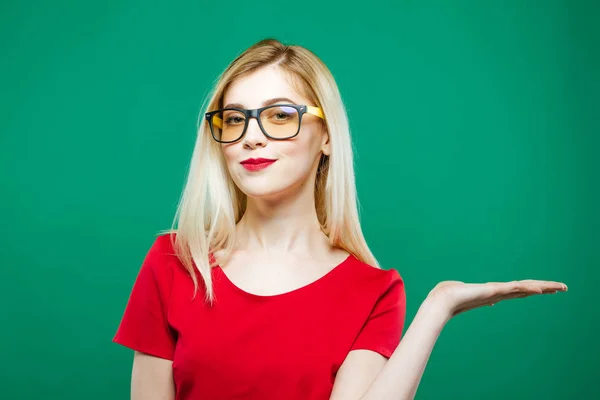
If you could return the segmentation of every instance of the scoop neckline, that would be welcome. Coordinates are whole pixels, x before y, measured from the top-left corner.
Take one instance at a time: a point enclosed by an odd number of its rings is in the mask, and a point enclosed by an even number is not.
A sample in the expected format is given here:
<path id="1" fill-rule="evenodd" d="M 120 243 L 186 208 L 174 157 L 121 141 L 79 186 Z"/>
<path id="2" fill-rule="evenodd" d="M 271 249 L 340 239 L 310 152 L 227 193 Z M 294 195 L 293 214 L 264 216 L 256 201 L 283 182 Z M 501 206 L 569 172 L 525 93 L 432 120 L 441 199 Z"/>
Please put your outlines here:
<path id="1" fill-rule="evenodd" d="M 229 286 L 235 291 L 243 295 L 254 299 L 265 300 L 281 298 L 297 294 L 297 293 L 308 290 L 323 283 L 325 280 L 329 279 L 344 266 L 349 263 L 354 256 L 350 253 L 344 260 L 339 263 L 325 274 L 313 281 L 305 285 L 286 292 L 269 295 L 263 295 L 249 292 L 236 285 L 227 275 L 219 264 L 215 264 L 214 267 L 222 277 L 225 282 Z"/>

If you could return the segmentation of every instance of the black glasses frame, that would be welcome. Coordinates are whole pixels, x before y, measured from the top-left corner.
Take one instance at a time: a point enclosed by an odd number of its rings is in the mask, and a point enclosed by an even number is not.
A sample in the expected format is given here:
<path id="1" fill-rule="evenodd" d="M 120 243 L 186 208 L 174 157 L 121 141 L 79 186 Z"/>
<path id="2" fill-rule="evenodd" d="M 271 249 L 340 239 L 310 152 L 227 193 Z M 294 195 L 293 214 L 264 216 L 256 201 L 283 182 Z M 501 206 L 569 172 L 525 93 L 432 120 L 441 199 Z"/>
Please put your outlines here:
<path id="1" fill-rule="evenodd" d="M 299 133 L 303 115 L 306 113 L 314 114 L 307 105 L 288 104 L 275 104 L 256 109 L 226 108 L 215 110 L 205 113 L 205 118 L 209 123 L 211 134 L 214 140 L 220 143 L 231 143 L 241 140 L 246 133 L 249 122 L 251 118 L 255 118 L 263 134 L 267 137 L 273 140 L 287 140 L 296 137 Z M 283 138 L 276 138 L 269 135 L 264 128 L 259 117 L 261 112 L 268 109 L 282 106 L 291 107 L 297 110 L 298 114 L 298 129 L 293 135 Z M 239 111 L 245 115 L 245 124 L 242 133 L 237 139 L 229 141 L 222 141 L 215 136 L 213 125 L 213 117 L 214 115 L 228 110 Z"/>

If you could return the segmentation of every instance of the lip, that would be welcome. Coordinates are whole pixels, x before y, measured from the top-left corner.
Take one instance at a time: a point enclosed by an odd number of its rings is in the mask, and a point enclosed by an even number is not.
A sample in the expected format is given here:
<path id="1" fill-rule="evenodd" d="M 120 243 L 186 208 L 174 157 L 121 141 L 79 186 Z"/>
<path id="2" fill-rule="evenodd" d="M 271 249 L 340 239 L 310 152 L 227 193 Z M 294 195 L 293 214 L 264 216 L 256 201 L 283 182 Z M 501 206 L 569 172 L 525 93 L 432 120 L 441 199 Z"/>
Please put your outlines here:
<path id="1" fill-rule="evenodd" d="M 259 158 L 249 158 L 239 163 L 244 167 L 244 168 L 250 171 L 256 171 L 261 170 L 266 168 L 278 160 L 273 159 Z"/>

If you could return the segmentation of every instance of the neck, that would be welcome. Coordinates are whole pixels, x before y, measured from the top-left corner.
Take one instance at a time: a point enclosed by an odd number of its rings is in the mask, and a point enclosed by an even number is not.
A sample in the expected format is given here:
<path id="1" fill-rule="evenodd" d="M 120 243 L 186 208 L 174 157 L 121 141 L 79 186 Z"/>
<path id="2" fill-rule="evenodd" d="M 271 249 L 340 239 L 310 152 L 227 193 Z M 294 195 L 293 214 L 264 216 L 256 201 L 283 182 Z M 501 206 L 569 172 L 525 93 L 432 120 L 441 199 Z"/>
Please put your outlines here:
<path id="1" fill-rule="evenodd" d="M 295 253 L 299 254 L 316 253 L 329 248 L 328 238 L 321 230 L 316 211 L 314 195 L 314 178 L 300 187 L 296 193 L 285 196 L 281 196 L 276 199 L 252 198 L 247 199 L 246 211 L 236 227 L 236 235 L 237 249 L 252 252 L 259 252 L 263 251 L 272 254 L 286 254 Z"/>

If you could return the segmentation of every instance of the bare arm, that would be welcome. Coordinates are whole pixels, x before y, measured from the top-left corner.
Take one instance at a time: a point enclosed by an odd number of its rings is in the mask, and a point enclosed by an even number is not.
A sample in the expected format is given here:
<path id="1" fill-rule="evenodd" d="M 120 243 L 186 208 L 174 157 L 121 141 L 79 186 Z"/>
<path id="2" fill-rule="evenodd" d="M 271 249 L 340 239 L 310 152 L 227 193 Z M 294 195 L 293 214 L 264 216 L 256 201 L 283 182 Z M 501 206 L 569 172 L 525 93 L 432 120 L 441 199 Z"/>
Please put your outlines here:
<path id="1" fill-rule="evenodd" d="M 172 371 L 172 361 L 135 351 L 132 370 L 131 387 L 131 400 L 173 400 L 175 397 L 175 392 Z"/>
<path id="2" fill-rule="evenodd" d="M 492 282 L 484 284 L 467 284 L 457 281 L 447 281 L 439 283 L 422 304 L 400 343 L 390 358 L 363 395 L 355 396 L 361 400 L 408 400 L 414 397 L 433 348 L 445 324 L 453 317 L 462 312 L 475 308 L 493 304 L 502 300 L 567 290 L 564 283 L 549 281 L 524 280 L 508 282 Z M 355 364 L 353 368 L 365 368 Z"/>
<path id="3" fill-rule="evenodd" d="M 449 318 L 448 314 L 432 300 L 428 299 L 422 304 L 400 343 L 375 380 L 360 400 L 402 400 L 414 398 L 416 392 L 435 343 L 438 337 Z"/>

